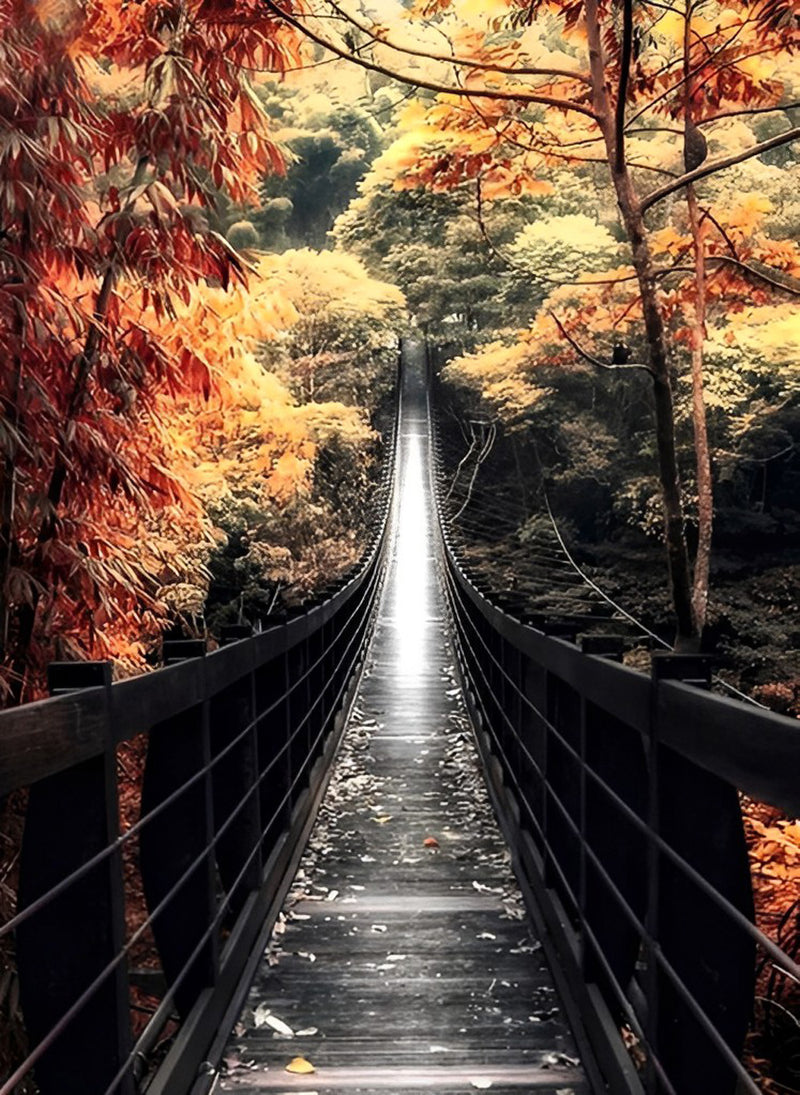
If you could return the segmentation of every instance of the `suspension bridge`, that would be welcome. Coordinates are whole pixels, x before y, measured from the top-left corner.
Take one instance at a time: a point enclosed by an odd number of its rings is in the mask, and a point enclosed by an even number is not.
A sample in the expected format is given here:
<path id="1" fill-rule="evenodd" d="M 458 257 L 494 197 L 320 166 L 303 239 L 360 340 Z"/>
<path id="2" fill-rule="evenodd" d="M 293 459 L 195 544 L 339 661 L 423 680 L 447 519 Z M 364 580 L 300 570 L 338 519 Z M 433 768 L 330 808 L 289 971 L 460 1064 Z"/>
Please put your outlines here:
<path id="1" fill-rule="evenodd" d="M 113 684 L 107 663 L 60 663 L 49 667 L 51 698 L 0 713 L 0 793 L 26 796 L 16 913 L 0 932 L 15 961 L 27 1040 L 0 1086 L 0 1095 L 195 1095 L 276 1092 L 537 1092 L 547 1095 L 729 1095 L 760 1090 L 741 1061 L 760 970 L 800 980 L 797 963 L 755 925 L 739 793 L 800 815 L 800 739 L 795 721 L 712 693 L 706 659 L 655 654 L 650 677 L 623 666 L 607 615 L 579 604 L 567 621 L 490 598 L 464 562 L 462 546 L 444 519 L 423 348 L 405 344 L 393 451 L 381 487 L 382 511 L 359 567 L 307 605 L 257 634 L 233 627 L 212 654 L 198 641 L 164 642 L 164 668 Z M 120 828 L 118 747 L 138 741 L 146 757 L 136 820 Z M 545 580 L 562 578 L 541 549 Z"/>

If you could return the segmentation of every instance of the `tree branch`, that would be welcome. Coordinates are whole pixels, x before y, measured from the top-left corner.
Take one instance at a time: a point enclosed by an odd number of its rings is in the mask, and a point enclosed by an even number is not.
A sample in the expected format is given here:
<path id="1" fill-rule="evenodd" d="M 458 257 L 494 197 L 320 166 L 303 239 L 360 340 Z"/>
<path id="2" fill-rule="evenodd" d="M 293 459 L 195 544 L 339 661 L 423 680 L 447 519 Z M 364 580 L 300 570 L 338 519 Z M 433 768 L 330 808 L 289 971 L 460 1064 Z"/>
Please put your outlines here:
<path id="1" fill-rule="evenodd" d="M 582 359 L 596 367 L 608 371 L 642 370 L 648 373 L 651 377 L 655 377 L 653 370 L 647 365 L 640 363 L 618 364 L 610 364 L 602 361 L 581 347 L 573 337 L 568 333 L 559 319 L 551 310 L 547 311 L 556 324 L 560 333 Z"/>
<path id="2" fill-rule="evenodd" d="M 800 139 L 800 127 L 793 128 L 757 144 L 746 150 L 713 162 L 707 163 L 652 192 L 642 199 L 640 207 L 642 213 L 664 198 L 690 184 L 724 169 L 735 165 L 769 150 Z"/>
<path id="3" fill-rule="evenodd" d="M 744 108 L 737 110 L 724 111 L 706 118 L 695 123 L 699 126 L 706 125 L 721 119 L 732 117 L 756 115 L 767 113 L 783 111 L 800 108 L 800 101 L 794 101 L 789 103 L 777 104 L 773 106 Z"/>
<path id="4" fill-rule="evenodd" d="M 488 88 L 469 90 L 411 76 L 357 56 L 320 35 L 273 0 L 263 0 L 264 5 L 274 14 L 307 38 L 341 58 L 397 81 L 437 93 L 464 97 L 468 99 L 479 98 L 508 102 L 525 102 L 536 103 L 562 110 L 581 114 L 596 121 L 596 116 L 591 107 L 552 96 L 547 96 L 525 91 L 509 92 Z"/>
<path id="5" fill-rule="evenodd" d="M 793 279 L 798 283 L 794 286 L 763 272 L 751 264 L 732 256 L 727 255 L 707 256 L 707 262 L 718 262 L 730 264 L 742 269 L 770 285 L 794 296 L 800 297 L 800 281 Z M 790 275 L 783 275 L 790 278 Z M 775 273 L 780 274 L 780 270 Z"/>
<path id="6" fill-rule="evenodd" d="M 371 27 L 358 21 L 354 16 L 347 12 L 334 0 L 326 0 L 327 4 L 337 12 L 341 18 L 366 35 L 375 43 L 396 51 L 412 56 L 478 70 L 518 76 L 546 76 L 570 78 L 588 85 L 590 81 L 586 74 L 565 69 L 551 68 L 531 68 L 508 66 L 486 62 L 481 62 L 453 55 L 439 54 L 426 50 L 398 44 L 375 32 Z"/>
<path id="7" fill-rule="evenodd" d="M 617 98 L 615 114 L 615 169 L 619 174 L 624 170 L 625 162 L 625 120 L 627 93 L 630 74 L 633 40 L 633 17 L 632 0 L 623 0 L 623 35 Z"/>

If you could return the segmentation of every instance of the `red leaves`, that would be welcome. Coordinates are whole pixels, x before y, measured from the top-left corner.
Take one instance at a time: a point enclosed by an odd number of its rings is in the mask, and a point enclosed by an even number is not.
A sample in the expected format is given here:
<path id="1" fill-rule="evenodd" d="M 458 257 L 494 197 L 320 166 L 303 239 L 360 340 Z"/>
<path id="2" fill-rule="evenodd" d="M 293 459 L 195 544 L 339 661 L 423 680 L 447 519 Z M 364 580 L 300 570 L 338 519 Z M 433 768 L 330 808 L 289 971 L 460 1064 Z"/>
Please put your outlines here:
<path id="1" fill-rule="evenodd" d="M 94 0 L 66 6 L 0 0 L 0 332 L 8 365 L 0 374 L 0 403 L 4 411 L 0 442 L 3 458 L 14 465 L 14 478 L 0 473 L 0 505 L 15 497 L 11 546 L 16 568 L 0 574 L 9 609 L 11 645 L 5 664 L 41 666 L 47 659 L 51 634 L 59 633 L 70 650 L 104 654 L 125 647 L 127 659 L 160 618 L 153 590 L 165 580 L 163 554 L 151 541 L 164 512 L 170 536 L 196 543 L 203 536 L 199 506 L 182 482 L 168 415 L 172 399 L 202 407 L 215 395 L 211 368 L 201 355 L 170 342 L 169 327 L 199 281 L 224 287 L 245 277 L 242 262 L 197 209 L 213 201 L 209 179 L 243 201 L 263 171 L 284 169 L 257 102 L 241 92 L 242 65 L 279 69 L 294 57 L 292 40 L 257 0 L 201 0 L 187 5 L 167 0 Z M 17 646 L 16 612 L 24 605 L 36 609 L 34 646 Z"/>

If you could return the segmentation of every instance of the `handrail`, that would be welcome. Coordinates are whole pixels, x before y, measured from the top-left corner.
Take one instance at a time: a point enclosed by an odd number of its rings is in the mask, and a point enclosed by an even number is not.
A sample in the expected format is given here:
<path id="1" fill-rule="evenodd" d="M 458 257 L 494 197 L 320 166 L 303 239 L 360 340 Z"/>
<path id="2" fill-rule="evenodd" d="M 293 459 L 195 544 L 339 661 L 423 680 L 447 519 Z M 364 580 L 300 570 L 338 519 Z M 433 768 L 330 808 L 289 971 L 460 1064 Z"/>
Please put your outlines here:
<path id="1" fill-rule="evenodd" d="M 611 1091 L 635 1095 L 759 1092 L 739 1058 L 754 1002 L 756 955 L 781 977 L 800 980 L 799 964 L 755 925 L 749 869 L 738 796 L 740 791 L 794 815 L 800 814 L 800 728 L 796 720 L 704 690 L 705 661 L 655 654 L 650 677 L 516 618 L 474 584 L 450 534 L 445 506 L 436 489 L 441 468 L 433 470 L 444 574 L 460 669 L 490 785 L 531 908 L 545 935 L 545 945 L 564 978 Z M 636 1067 L 621 1043 L 623 1027 L 627 1044 L 635 1046 Z M 439 461 L 434 413 L 432 447 Z"/>
<path id="2" fill-rule="evenodd" d="M 0 930 L 0 938 L 13 936 L 29 1050 L 0 1081 L 0 1095 L 11 1095 L 32 1071 L 41 1095 L 131 1095 L 138 1090 L 179 1095 L 189 1091 L 256 944 L 275 919 L 316 813 L 364 658 L 387 551 L 398 434 L 396 415 L 380 481 L 376 525 L 360 561 L 339 588 L 252 637 L 235 637 L 210 654 L 197 642 L 164 645 L 172 664 L 137 678 L 111 683 L 109 663 L 61 663 L 53 669 L 61 694 L 0 713 L 0 796 L 26 787 L 28 798 L 20 862 L 17 912 Z M 136 822 L 120 831 L 117 747 L 143 735 L 148 743 Z M 133 1026 L 128 966 L 150 937 L 146 961 L 159 961 L 157 1005 L 147 1024 Z M 134 876 L 139 875 L 147 909 L 132 905 Z"/>
<path id="3" fill-rule="evenodd" d="M 695 688 L 678 680 L 654 680 L 639 671 L 583 651 L 573 643 L 546 634 L 514 618 L 471 585 L 447 535 L 443 538 L 450 571 L 462 591 L 492 628 L 509 643 L 566 682 L 580 688 L 586 697 L 643 734 L 649 734 L 652 704 L 657 704 L 665 717 L 659 720 L 659 740 L 754 798 L 774 806 L 793 816 L 800 816 L 800 727 L 799 720 Z"/>

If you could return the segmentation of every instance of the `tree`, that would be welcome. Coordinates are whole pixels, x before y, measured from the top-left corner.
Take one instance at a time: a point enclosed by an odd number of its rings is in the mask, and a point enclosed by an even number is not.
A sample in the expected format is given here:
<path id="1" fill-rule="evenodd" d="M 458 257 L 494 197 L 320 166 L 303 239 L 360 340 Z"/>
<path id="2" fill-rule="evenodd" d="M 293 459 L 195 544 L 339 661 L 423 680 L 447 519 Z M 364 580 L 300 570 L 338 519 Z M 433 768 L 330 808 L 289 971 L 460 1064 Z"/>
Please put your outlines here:
<path id="1" fill-rule="evenodd" d="M 381 147 L 383 136 L 380 128 L 366 107 L 322 86 L 311 91 L 275 85 L 258 89 L 265 109 L 274 120 L 278 137 L 288 149 L 288 166 L 285 176 L 265 176 L 261 188 L 262 209 L 254 216 L 265 245 L 280 250 L 281 236 L 286 240 L 285 246 L 323 248 L 328 245 L 328 234 L 336 217 L 347 205 L 357 185 Z"/>
<path id="2" fill-rule="evenodd" d="M 0 636 L 3 677 L 13 699 L 20 699 L 51 652 L 53 633 L 92 652 L 99 629 L 155 633 L 162 615 L 152 588 L 160 562 L 137 534 L 143 517 L 167 510 L 195 536 L 201 509 L 169 467 L 176 442 L 159 414 L 165 392 L 203 401 L 210 396 L 214 380 L 196 356 L 167 348 L 161 336 L 193 285 L 203 282 L 225 286 L 245 276 L 237 253 L 210 229 L 202 210 L 212 199 L 211 188 L 227 187 L 235 201 L 245 201 L 262 172 L 284 166 L 246 72 L 253 67 L 280 68 L 297 61 L 296 35 L 252 1 L 39 4 L 5 0 L 0 5 L 0 156 L 3 174 L 0 246 L 0 326 L 9 366 L 3 370 L 0 490 Z"/>
<path id="3" fill-rule="evenodd" d="M 474 217 L 474 195 L 461 191 L 435 193 L 420 189 L 394 189 L 393 181 L 397 173 L 396 146 L 392 144 L 385 155 L 379 157 L 359 187 L 359 194 L 335 223 L 333 235 L 339 248 L 357 255 L 375 276 L 394 281 L 402 288 L 414 317 L 429 338 L 447 342 L 462 352 L 472 349 L 489 330 L 527 322 L 535 306 L 527 271 L 511 268 L 489 248 Z M 501 246 L 510 243 L 531 217 L 531 210 L 522 200 L 505 202 L 490 215 L 492 239 Z"/>
<path id="4" fill-rule="evenodd" d="M 614 192 L 633 270 L 617 275 L 634 281 L 637 299 L 630 310 L 641 327 L 645 366 L 651 377 L 655 441 L 666 547 L 678 650 L 698 648 L 704 591 L 693 587 L 677 453 L 669 310 L 663 285 L 672 272 L 656 265 L 652 238 L 662 202 L 722 171 L 797 140 L 800 129 L 791 125 L 762 141 L 705 156 L 710 135 L 727 134 L 722 120 L 751 111 L 782 111 L 791 104 L 799 26 L 790 5 L 780 0 L 762 0 L 758 3 L 667 5 L 625 0 L 616 8 L 596 0 L 553 5 L 505 0 L 486 6 L 481 21 L 468 21 L 459 4 L 437 0 L 412 8 L 405 25 L 416 37 L 368 21 L 330 0 L 319 8 L 343 30 L 353 26 L 374 49 L 351 53 L 345 40 L 319 22 L 286 13 L 272 0 L 271 9 L 313 40 L 371 70 L 393 75 L 437 95 L 426 111 L 413 158 L 407 144 L 398 180 L 443 191 L 473 179 L 494 196 L 519 192 L 544 176 L 550 163 L 601 162 Z M 719 279 L 764 291 L 759 266 L 729 251 L 724 226 L 719 229 Z M 695 291 L 705 284 L 707 259 L 695 231 Z M 404 63 L 421 56 L 429 66 L 417 77 Z M 449 33 L 450 49 L 436 51 L 433 34 Z M 696 331 L 703 327 L 704 302 L 694 305 Z M 698 215 L 713 225 L 720 219 L 704 207 Z M 662 140 L 664 129 L 673 135 L 669 143 Z M 561 320 L 562 337 L 570 334 Z M 682 150 L 684 164 L 674 162 Z"/>

